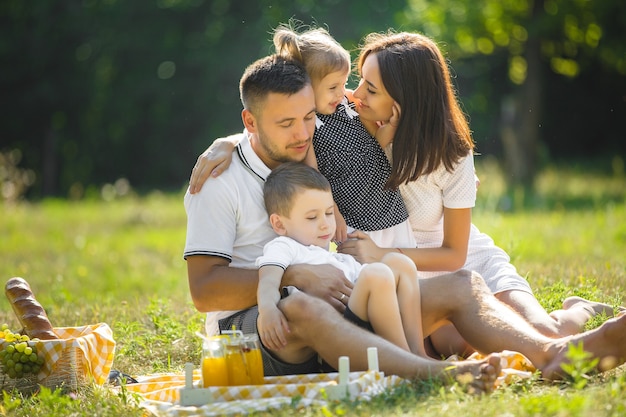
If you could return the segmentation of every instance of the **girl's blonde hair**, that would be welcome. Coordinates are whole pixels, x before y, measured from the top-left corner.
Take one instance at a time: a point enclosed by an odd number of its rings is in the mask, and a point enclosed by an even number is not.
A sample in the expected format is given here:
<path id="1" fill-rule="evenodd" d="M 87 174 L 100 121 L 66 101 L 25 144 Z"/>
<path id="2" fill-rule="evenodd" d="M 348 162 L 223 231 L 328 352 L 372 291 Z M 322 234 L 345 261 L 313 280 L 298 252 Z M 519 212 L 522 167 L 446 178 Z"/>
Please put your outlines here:
<path id="1" fill-rule="evenodd" d="M 277 54 L 286 57 L 300 61 L 304 66 L 312 81 L 319 81 L 329 74 L 338 71 L 349 71 L 351 66 L 350 54 L 325 29 L 317 27 L 309 28 L 299 33 L 293 24 L 281 24 L 274 31 L 273 42 Z"/>

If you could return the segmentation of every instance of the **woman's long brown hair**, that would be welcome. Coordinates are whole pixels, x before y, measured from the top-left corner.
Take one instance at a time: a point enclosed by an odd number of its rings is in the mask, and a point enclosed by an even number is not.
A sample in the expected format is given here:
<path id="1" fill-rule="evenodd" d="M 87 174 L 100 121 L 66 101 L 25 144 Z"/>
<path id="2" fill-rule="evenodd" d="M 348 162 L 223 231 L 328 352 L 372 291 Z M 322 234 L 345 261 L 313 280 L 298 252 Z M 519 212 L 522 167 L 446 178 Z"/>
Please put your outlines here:
<path id="1" fill-rule="evenodd" d="M 357 63 L 359 74 L 366 58 L 375 52 L 379 67 L 383 85 L 389 94 L 401 106 L 401 114 L 393 141 L 392 160 L 392 172 L 386 187 L 396 188 L 401 184 L 416 180 L 419 176 L 431 173 L 443 163 L 447 170 L 451 171 L 456 163 L 474 149 L 474 144 L 466 117 L 459 105 L 451 80 L 447 64 L 437 45 L 429 38 L 423 35 L 405 32 L 399 33 L 390 32 L 385 34 L 373 33 L 365 38 Z"/>

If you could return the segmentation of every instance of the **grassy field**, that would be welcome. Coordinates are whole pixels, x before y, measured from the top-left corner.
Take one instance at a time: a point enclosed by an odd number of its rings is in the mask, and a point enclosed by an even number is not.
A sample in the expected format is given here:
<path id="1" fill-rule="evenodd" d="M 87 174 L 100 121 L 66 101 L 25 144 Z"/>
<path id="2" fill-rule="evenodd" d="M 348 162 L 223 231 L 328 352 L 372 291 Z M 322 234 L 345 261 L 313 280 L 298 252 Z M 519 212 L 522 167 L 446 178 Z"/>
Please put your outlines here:
<path id="1" fill-rule="evenodd" d="M 114 367 L 132 375 L 143 375 L 167 371 L 180 372 L 185 362 L 199 363 L 200 343 L 193 333 L 202 327 L 203 317 L 191 305 L 182 255 L 186 222 L 181 192 L 172 194 L 152 193 L 143 197 L 130 196 L 109 200 L 72 202 L 56 200 L 0 206 L 0 279 L 21 276 L 28 280 L 55 326 L 75 326 L 103 322 L 111 325 L 117 345 Z M 477 166 L 481 182 L 477 207 L 474 211 L 474 223 L 508 252 L 521 274 L 525 275 L 547 310 L 557 308 L 566 295 L 577 294 L 621 305 L 626 284 L 626 178 L 618 161 L 593 171 L 586 168 L 550 169 L 542 174 L 532 195 L 521 191 L 507 192 L 502 176 L 494 164 L 486 161 Z M 336 403 L 326 408 L 301 410 L 298 414 L 316 416 L 338 415 L 469 416 L 626 416 L 626 370 L 622 367 L 616 371 L 592 378 L 583 390 L 571 384 L 521 383 L 504 388 L 489 396 L 477 398 L 427 383 L 410 385 L 366 403 Z M 4 395 L 0 402 L 0 415 L 143 416 L 135 397 L 117 396 L 97 387 L 90 387 L 73 396 L 44 392 L 32 398 Z M 17 321 L 6 299 L 0 296 L 0 320 L 17 329 Z M 293 416 L 293 408 L 271 413 Z"/>

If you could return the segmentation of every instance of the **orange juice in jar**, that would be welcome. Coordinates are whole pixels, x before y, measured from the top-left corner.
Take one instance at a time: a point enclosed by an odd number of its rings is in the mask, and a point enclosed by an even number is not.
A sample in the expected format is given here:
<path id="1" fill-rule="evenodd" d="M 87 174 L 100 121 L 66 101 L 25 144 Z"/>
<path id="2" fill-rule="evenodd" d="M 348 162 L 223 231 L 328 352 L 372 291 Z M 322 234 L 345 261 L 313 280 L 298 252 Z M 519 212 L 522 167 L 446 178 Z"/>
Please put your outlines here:
<path id="1" fill-rule="evenodd" d="M 264 384 L 264 374 L 262 357 L 259 345 L 258 336 L 254 334 L 248 334 L 243 337 L 242 345 L 247 371 L 251 384 L 256 385 Z"/>
<path id="2" fill-rule="evenodd" d="M 244 385 L 249 385 L 251 382 L 249 378 L 244 355 L 241 344 L 241 340 L 239 338 L 235 338 L 226 343 L 226 355 L 225 353 L 228 375 L 229 385 L 233 386 Z"/>
<path id="3" fill-rule="evenodd" d="M 229 385 L 227 362 L 225 354 L 224 343 L 226 339 L 222 336 L 216 336 L 211 338 L 205 339 L 203 343 L 202 372 L 203 387 L 206 388 L 210 386 L 225 386 Z"/>

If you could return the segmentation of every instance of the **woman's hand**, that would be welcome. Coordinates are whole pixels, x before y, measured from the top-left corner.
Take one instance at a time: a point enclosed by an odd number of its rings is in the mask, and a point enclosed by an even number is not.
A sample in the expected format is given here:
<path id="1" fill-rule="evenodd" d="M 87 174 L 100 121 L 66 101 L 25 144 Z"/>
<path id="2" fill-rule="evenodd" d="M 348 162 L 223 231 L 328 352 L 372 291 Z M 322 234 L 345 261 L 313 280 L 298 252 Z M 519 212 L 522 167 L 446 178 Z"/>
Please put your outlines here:
<path id="1" fill-rule="evenodd" d="M 393 127 L 397 127 L 398 126 L 401 114 L 401 108 L 399 104 L 395 100 L 392 107 L 392 115 L 388 123 Z"/>
<path id="2" fill-rule="evenodd" d="M 376 245 L 367 234 L 361 231 L 355 231 L 347 235 L 349 239 L 338 246 L 337 250 L 341 253 L 352 255 L 355 259 L 361 263 L 371 263 L 381 261 L 384 255 L 391 250 L 387 248 L 381 248 Z"/>
<path id="3" fill-rule="evenodd" d="M 232 135 L 228 137 L 216 139 L 207 150 L 204 151 L 198 158 L 191 175 L 189 188 L 192 195 L 200 191 L 204 183 L 210 176 L 217 177 L 227 169 L 232 160 L 232 153 L 241 135 Z"/>
<path id="4" fill-rule="evenodd" d="M 401 109 L 399 104 L 395 100 L 392 109 L 392 115 L 389 121 L 385 122 L 377 122 L 378 129 L 377 130 L 375 136 L 381 147 L 384 148 L 392 142 L 395 135 L 400 118 L 401 113 Z"/>

